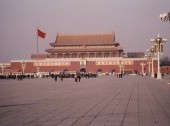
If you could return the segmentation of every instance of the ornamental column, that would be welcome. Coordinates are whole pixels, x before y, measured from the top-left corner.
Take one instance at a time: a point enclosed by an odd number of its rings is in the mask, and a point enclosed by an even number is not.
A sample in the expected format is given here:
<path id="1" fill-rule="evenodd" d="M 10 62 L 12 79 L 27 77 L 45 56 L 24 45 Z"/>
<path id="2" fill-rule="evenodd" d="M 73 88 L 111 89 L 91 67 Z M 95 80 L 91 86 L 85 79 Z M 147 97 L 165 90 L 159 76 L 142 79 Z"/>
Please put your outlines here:
<path id="1" fill-rule="evenodd" d="M 146 65 L 143 61 L 139 64 L 142 66 L 142 75 L 144 75 L 144 66 Z"/>

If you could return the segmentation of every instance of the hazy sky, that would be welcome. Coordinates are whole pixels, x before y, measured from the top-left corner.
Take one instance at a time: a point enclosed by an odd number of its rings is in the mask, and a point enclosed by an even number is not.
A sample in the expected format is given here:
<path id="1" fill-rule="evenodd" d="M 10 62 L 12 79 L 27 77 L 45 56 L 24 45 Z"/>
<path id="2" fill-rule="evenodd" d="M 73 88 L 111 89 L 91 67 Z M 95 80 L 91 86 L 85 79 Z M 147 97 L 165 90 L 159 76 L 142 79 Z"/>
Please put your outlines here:
<path id="1" fill-rule="evenodd" d="M 37 26 L 43 31 L 47 33 L 46 39 L 39 39 L 39 53 L 46 53 L 44 50 L 50 47 L 49 43 L 55 41 L 57 32 L 65 34 L 78 34 L 101 33 L 109 33 L 113 31 L 116 33 L 116 41 L 120 42 L 121 46 L 123 46 L 125 52 L 131 52 L 136 51 L 143 52 L 151 46 L 150 39 L 156 37 L 158 33 L 164 38 L 168 39 L 165 45 L 165 49 L 164 54 L 170 56 L 170 22 L 163 22 L 159 19 L 159 15 L 166 12 L 166 13 L 170 11 L 170 0 L 0 0 L 0 62 L 9 62 L 10 60 L 21 59 L 30 59 L 31 54 L 36 53 L 36 31 Z"/>

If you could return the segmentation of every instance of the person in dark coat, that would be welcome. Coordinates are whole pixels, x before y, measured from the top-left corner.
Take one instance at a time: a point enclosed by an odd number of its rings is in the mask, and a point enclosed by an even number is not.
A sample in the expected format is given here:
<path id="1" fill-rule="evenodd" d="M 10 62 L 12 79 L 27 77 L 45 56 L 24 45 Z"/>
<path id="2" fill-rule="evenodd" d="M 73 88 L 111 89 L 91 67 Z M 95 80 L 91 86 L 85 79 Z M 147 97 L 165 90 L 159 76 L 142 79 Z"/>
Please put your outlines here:
<path id="1" fill-rule="evenodd" d="M 81 79 L 81 75 L 79 73 L 78 77 L 79 83 Z"/>
<path id="2" fill-rule="evenodd" d="M 60 77 L 61 79 L 62 82 L 63 80 L 64 75 L 62 73 Z"/>
<path id="3" fill-rule="evenodd" d="M 55 83 L 57 80 L 58 76 L 56 74 L 55 77 Z"/>

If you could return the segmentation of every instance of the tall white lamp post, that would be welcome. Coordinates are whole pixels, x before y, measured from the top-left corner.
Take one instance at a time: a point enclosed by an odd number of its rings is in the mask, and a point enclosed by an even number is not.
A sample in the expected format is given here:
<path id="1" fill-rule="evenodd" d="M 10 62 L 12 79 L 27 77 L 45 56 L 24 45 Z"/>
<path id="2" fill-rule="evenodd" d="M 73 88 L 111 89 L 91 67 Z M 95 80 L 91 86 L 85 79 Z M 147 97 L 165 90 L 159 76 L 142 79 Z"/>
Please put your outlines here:
<path id="1" fill-rule="evenodd" d="M 120 60 L 119 61 L 119 70 L 120 68 L 119 72 L 121 75 L 122 71 L 122 62 L 124 61 Z"/>
<path id="2" fill-rule="evenodd" d="M 151 66 L 151 60 L 152 58 L 150 54 L 149 53 L 144 56 L 147 58 L 149 70 L 148 72 L 150 76 L 151 73 L 151 69 L 150 64 Z"/>
<path id="3" fill-rule="evenodd" d="M 150 41 L 154 43 L 154 52 L 157 53 L 158 57 L 158 68 L 157 75 L 157 79 L 161 79 L 162 77 L 160 70 L 160 53 L 163 53 L 163 43 L 167 42 L 166 41 L 166 39 L 162 38 L 158 35 L 157 38 L 151 39 Z"/>
<path id="4" fill-rule="evenodd" d="M 26 64 L 23 60 L 22 65 L 22 70 L 24 76 L 25 73 L 25 68 Z"/>
<path id="5" fill-rule="evenodd" d="M 144 66 L 146 65 L 143 61 L 139 64 L 142 66 L 142 75 L 144 75 Z"/>
<path id="6" fill-rule="evenodd" d="M 150 61 L 151 59 L 151 77 L 154 78 L 154 61 L 153 63 L 154 55 L 154 46 L 151 47 L 151 48 L 147 50 L 147 54 L 148 52 L 147 56 Z"/>

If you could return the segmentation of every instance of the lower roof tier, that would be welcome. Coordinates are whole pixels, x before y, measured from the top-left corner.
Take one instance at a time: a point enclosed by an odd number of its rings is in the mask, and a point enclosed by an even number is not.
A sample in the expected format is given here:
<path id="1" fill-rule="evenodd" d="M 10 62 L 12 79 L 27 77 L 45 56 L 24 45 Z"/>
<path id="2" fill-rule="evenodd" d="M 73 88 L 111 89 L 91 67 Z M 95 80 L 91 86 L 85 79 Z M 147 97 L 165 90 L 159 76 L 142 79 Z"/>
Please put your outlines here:
<path id="1" fill-rule="evenodd" d="M 80 52 L 123 52 L 123 49 L 121 47 L 113 48 L 104 48 L 100 47 L 102 48 L 69 48 L 71 49 L 64 48 L 66 49 L 62 48 L 56 48 L 46 49 L 45 51 L 49 53 L 60 53 L 73 52 L 77 52 L 75 53 Z"/>

